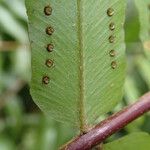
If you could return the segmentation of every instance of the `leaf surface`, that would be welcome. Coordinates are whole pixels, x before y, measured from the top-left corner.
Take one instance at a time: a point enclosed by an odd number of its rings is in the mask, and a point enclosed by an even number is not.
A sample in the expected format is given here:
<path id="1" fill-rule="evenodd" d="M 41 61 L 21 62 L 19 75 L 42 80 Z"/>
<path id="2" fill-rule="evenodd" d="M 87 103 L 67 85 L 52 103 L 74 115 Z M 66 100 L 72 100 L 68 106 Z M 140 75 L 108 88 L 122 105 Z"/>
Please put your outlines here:
<path id="1" fill-rule="evenodd" d="M 32 51 L 32 72 L 31 93 L 34 100 L 40 107 L 45 112 L 51 117 L 63 122 L 69 122 L 80 128 L 80 130 L 85 130 L 86 126 L 94 123 L 97 118 L 108 112 L 121 100 L 125 75 L 125 50 L 123 26 L 125 13 L 125 1 L 115 0 L 91 0 L 93 1 L 85 0 L 42 0 L 38 1 L 32 0 L 26 0 L 26 4 L 29 21 L 29 33 Z M 47 6 L 52 8 L 52 14 L 49 16 L 45 15 L 44 9 Z M 48 26 L 54 29 L 53 35 L 47 35 L 45 31 Z M 47 44 L 53 44 L 54 48 L 52 52 L 48 52 L 46 49 Z M 53 66 L 49 67 L 45 64 L 46 60 L 53 60 Z M 109 8 L 113 9 L 112 13 L 112 16 L 108 16 L 107 12 Z M 110 56 L 110 51 L 115 49 L 115 57 Z M 45 85 L 42 81 L 43 77 L 47 77 L 45 81 L 49 83 Z M 116 28 L 112 31 L 109 27 L 112 22 L 111 28 Z M 111 37 L 109 40 L 109 36 L 115 36 L 115 38 Z"/>
<path id="2" fill-rule="evenodd" d="M 142 0 L 144 1 L 138 0 L 134 0 L 135 2 L 135 4 L 138 10 L 139 14 L 140 30 L 140 35 L 139 35 L 143 45 L 145 51 L 148 57 L 150 58 L 150 53 L 149 55 L 150 47 L 150 0 Z"/>
<path id="3" fill-rule="evenodd" d="M 138 133 L 133 133 L 127 136 L 115 141 L 104 145 L 104 150 L 146 150 L 150 149 L 150 138 L 149 134 L 140 132 L 139 133 L 137 132 Z"/>
<path id="4" fill-rule="evenodd" d="M 149 89 L 150 87 L 150 78 L 149 73 L 150 75 L 150 68 L 149 70 L 150 65 L 150 61 L 146 58 L 142 56 L 140 57 L 138 57 L 138 59 L 136 63 L 137 66 L 140 74 L 144 80 L 148 87 Z"/>

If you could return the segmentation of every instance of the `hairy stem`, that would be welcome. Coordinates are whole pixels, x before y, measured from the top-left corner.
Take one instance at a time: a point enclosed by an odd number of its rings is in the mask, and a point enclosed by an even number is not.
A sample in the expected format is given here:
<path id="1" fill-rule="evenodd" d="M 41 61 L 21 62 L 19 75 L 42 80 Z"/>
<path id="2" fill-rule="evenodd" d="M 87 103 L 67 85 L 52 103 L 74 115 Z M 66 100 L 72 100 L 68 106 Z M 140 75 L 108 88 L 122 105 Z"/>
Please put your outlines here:
<path id="1" fill-rule="evenodd" d="M 63 150 L 89 150 L 93 147 L 97 145 L 102 142 L 113 134 L 120 130 L 134 120 L 150 110 L 150 92 L 143 96 L 135 103 L 127 107 L 115 114 L 111 116 L 97 125 L 86 134 L 77 137 L 72 141 L 60 149 Z"/>
<path id="2" fill-rule="evenodd" d="M 82 24 L 82 4 L 81 0 L 77 0 L 77 8 L 78 20 L 77 18 L 78 29 L 79 31 L 78 32 L 79 48 L 79 55 L 80 61 L 79 72 L 80 84 L 79 86 L 80 90 L 80 94 L 79 109 L 80 129 L 80 134 L 82 134 L 86 133 L 86 121 L 85 117 L 84 102 L 85 97 L 84 96 L 84 70 L 83 65 L 84 67 L 83 62 L 84 64 L 83 59 L 83 35 L 82 31 L 83 33 L 82 29 L 83 31 L 82 27 L 83 29 Z"/>

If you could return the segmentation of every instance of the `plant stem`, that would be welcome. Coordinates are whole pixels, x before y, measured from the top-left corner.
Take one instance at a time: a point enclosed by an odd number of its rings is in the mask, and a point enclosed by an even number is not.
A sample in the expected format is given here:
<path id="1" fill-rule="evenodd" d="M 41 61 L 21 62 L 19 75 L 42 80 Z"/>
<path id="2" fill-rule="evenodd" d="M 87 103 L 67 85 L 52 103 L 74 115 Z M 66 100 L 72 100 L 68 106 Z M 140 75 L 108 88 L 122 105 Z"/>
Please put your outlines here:
<path id="1" fill-rule="evenodd" d="M 111 116 L 97 125 L 88 132 L 88 133 L 81 136 L 76 137 L 75 139 L 60 149 L 63 150 L 89 150 L 100 143 L 102 143 L 102 142 L 113 134 L 117 132 L 134 120 L 141 116 L 145 113 L 149 111 L 150 111 L 150 92 L 143 96 L 135 103 L 127 107 L 115 114 Z"/>
<path id="2" fill-rule="evenodd" d="M 22 44 L 14 41 L 0 41 L 0 52 L 11 51 L 18 49 L 17 48 L 21 46 L 22 47 L 29 47 L 29 44 L 27 43 Z"/>

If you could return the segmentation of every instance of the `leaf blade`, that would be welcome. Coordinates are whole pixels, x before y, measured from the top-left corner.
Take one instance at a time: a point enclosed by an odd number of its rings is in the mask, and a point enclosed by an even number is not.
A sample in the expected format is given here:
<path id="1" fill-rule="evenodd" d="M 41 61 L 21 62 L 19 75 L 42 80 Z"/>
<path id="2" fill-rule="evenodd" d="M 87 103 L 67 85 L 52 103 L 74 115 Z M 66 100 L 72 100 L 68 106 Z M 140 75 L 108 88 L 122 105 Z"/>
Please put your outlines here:
<path id="1" fill-rule="evenodd" d="M 149 59 L 150 57 L 149 51 L 150 49 L 150 40 L 149 27 L 150 23 L 149 19 L 150 13 L 150 4 L 149 0 L 139 1 L 141 0 L 134 0 L 136 7 L 139 13 L 140 30 L 139 36 L 143 46 L 145 54 L 146 54 Z"/>
<path id="2" fill-rule="evenodd" d="M 120 139 L 110 143 L 104 145 L 104 150 L 128 150 L 126 149 L 131 150 L 135 150 L 133 149 L 140 150 L 148 150 L 150 147 L 150 138 L 149 134 L 142 132 L 137 133 L 139 132 L 135 133 L 133 133 Z"/>
<path id="3" fill-rule="evenodd" d="M 125 1 L 120 2 L 119 0 L 115 0 L 111 2 L 105 0 L 90 2 L 86 0 L 80 1 L 81 0 L 67 1 L 66 0 L 58 1 L 51 0 L 49 1 L 43 0 L 39 2 L 35 2 L 32 0 L 26 2 L 29 20 L 29 29 L 30 41 L 32 41 L 32 69 L 33 71 L 31 87 L 31 94 L 36 103 L 46 112 L 59 121 L 66 121 L 70 122 L 84 130 L 85 126 L 93 123 L 99 116 L 104 114 L 111 110 L 122 97 L 122 88 L 124 83 L 125 73 L 125 56 L 124 54 L 125 50 L 123 24 L 125 13 Z M 53 11 L 50 17 L 44 15 L 43 10 L 46 5 L 51 5 Z M 53 60 L 56 66 L 50 69 L 46 67 L 44 61 L 49 58 Z M 54 52 L 48 53 L 44 47 L 51 41 L 55 46 Z M 52 36 L 46 35 L 45 30 L 47 26 L 53 26 L 55 31 Z M 50 76 L 50 84 L 46 85 L 42 84 L 41 82 L 43 75 Z M 107 9 L 112 7 L 115 9 L 115 14 L 112 18 L 107 15 Z M 114 58 L 109 56 L 109 52 L 113 47 L 117 52 L 117 56 Z M 113 44 L 108 42 L 111 35 L 116 35 L 116 42 Z M 110 22 L 115 22 L 116 30 L 112 32 L 109 28 Z M 117 68 L 112 69 L 111 64 L 113 62 L 117 62 Z"/>

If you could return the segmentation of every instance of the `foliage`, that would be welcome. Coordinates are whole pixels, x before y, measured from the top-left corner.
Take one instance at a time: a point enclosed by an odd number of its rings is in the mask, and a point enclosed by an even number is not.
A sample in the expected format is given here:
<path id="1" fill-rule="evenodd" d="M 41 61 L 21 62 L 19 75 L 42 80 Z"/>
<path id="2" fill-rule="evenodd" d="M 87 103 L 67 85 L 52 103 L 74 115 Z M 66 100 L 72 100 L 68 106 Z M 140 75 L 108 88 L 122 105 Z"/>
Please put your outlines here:
<path id="1" fill-rule="evenodd" d="M 1 0 L 0 3 L 0 149 L 9 150 L 17 149 L 32 150 L 55 150 L 62 144 L 66 142 L 74 136 L 77 132 L 68 125 L 59 123 L 55 121 L 48 117 L 45 117 L 32 101 L 29 93 L 29 89 L 28 85 L 30 80 L 30 53 L 27 35 L 27 17 L 25 11 L 24 1 L 18 0 Z M 144 8 L 141 8 L 143 6 L 142 2 L 148 3 L 149 1 L 141 1 L 135 4 L 134 1 L 128 1 L 125 26 L 125 41 L 127 46 L 128 72 L 128 76 L 126 80 L 124 100 L 111 112 L 117 111 L 126 105 L 133 102 L 144 93 L 149 90 L 150 85 L 149 68 L 149 55 L 148 50 L 144 50 L 143 42 L 145 42 L 144 35 L 148 32 L 147 27 L 141 24 L 140 18 L 145 18 L 149 12 L 147 5 L 144 5 Z M 114 145 L 119 142 L 124 143 L 124 139 L 131 140 L 133 135 L 137 139 L 148 137 L 148 135 L 144 133 L 137 134 L 135 133 L 128 135 L 129 138 L 124 137 L 123 140 L 113 141 L 117 139 L 129 133 L 137 131 L 150 132 L 150 122 L 149 115 L 146 115 L 132 123 L 123 130 L 113 136 L 106 141 L 107 142 L 114 141 L 108 144 L 106 144 L 106 148 L 113 147 L 117 149 Z M 99 120 L 107 116 L 107 114 L 99 118 Z M 147 140 L 143 141 L 139 140 L 140 145 Z M 144 145 L 142 150 L 147 150 Z M 142 33 L 140 29 L 146 29 Z M 105 113 L 103 110 L 103 113 L 97 112 L 101 115 Z M 101 9 L 106 10 L 108 6 Z M 106 112 L 111 111 L 110 107 Z M 96 83 L 97 85 L 105 83 Z M 140 14 L 139 7 L 142 11 Z M 115 101 L 119 101 L 119 99 L 115 99 Z M 149 24 L 146 21 L 145 24 Z"/>
<path id="2" fill-rule="evenodd" d="M 149 143 L 150 137 L 148 134 L 144 133 L 140 132 L 142 133 L 138 132 L 140 133 L 133 133 L 129 135 L 119 139 L 119 140 L 109 143 L 104 146 L 104 150 L 128 150 L 126 149 L 131 150 L 147 150 L 150 146 L 150 141 Z"/>
<path id="3" fill-rule="evenodd" d="M 122 89 L 124 81 L 125 71 L 125 64 L 124 49 L 125 51 L 123 28 L 122 24 L 123 24 L 125 13 L 125 1 L 120 2 L 119 0 L 110 2 L 106 1 L 96 1 L 91 5 L 92 2 L 85 2 L 65 0 L 60 2 L 53 0 L 36 2 L 33 0 L 27 0 L 27 10 L 29 18 L 29 32 L 32 50 L 32 74 L 31 93 L 33 98 L 41 108 L 44 111 L 50 116 L 60 121 L 68 121 L 80 128 L 81 132 L 87 126 L 91 126 L 97 118 L 111 110 L 122 97 Z M 46 16 L 43 9 L 50 4 L 52 8 L 52 13 L 50 16 Z M 45 47 L 49 43 L 53 44 L 55 48 L 52 53 L 48 53 Z M 54 33 L 51 35 L 47 35 L 44 30 L 50 26 L 54 29 Z M 114 16 L 111 17 L 107 15 L 107 10 L 114 7 Z M 43 75 L 50 79 L 49 84 L 42 84 Z M 115 48 L 116 58 L 109 57 L 109 52 Z M 109 28 L 109 23 L 115 23 L 115 28 L 113 32 Z M 52 60 L 53 66 L 48 66 L 46 59 L 47 60 Z M 115 36 L 115 41 L 110 41 L 111 36 Z"/>

